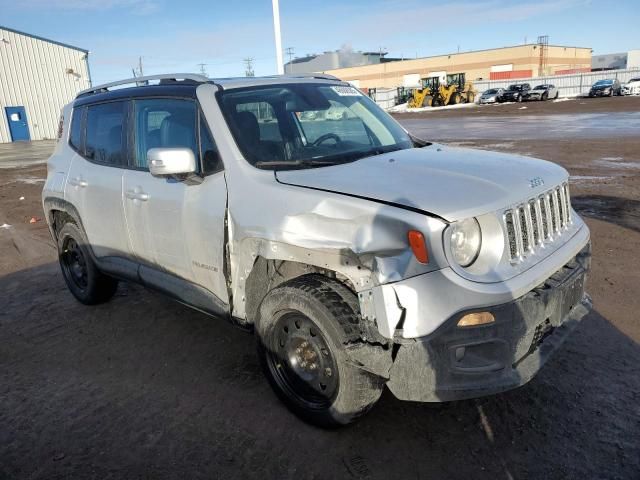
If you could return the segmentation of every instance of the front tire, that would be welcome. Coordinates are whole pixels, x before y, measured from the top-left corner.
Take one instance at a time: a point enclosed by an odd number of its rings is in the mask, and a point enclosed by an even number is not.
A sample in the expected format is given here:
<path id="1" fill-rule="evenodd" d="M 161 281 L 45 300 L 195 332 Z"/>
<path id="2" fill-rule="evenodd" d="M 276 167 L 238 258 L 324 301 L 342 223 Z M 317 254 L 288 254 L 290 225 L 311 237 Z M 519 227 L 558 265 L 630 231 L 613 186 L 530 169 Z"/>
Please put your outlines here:
<path id="1" fill-rule="evenodd" d="M 58 233 L 58 256 L 63 275 L 68 288 L 77 300 L 86 305 L 94 305 L 106 302 L 112 298 L 117 289 L 118 281 L 101 273 L 93 261 L 85 236 L 78 226 L 72 223 L 66 223 Z"/>
<path id="2" fill-rule="evenodd" d="M 349 291 L 353 299 L 344 299 L 346 288 L 337 282 L 320 275 L 310 274 L 288 281 L 269 292 L 262 302 L 256 327 L 258 353 L 263 370 L 275 392 L 291 411 L 310 423 L 327 428 L 332 428 L 352 423 L 371 409 L 382 394 L 383 384 L 381 379 L 356 367 L 349 360 L 345 346 L 359 339 L 359 317 L 355 295 Z"/>
<path id="3" fill-rule="evenodd" d="M 523 100 L 522 96 L 520 95 L 519 94 L 516 98 L 516 102 L 519 103 L 521 103 Z"/>

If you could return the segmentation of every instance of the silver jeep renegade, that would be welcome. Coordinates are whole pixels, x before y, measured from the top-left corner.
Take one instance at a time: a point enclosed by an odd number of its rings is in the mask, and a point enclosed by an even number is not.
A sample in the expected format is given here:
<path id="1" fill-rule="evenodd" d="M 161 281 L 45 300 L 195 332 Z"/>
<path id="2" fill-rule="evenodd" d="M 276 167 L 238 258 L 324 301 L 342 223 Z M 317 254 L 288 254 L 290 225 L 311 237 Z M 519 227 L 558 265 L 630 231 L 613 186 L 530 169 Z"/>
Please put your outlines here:
<path id="1" fill-rule="evenodd" d="M 210 79 L 193 74 L 145 77 L 86 89 L 63 109 L 58 146 L 49 161 L 42 205 L 58 250 L 62 273 L 72 294 L 83 304 L 98 304 L 112 298 L 119 280 L 132 281 L 162 292 L 204 313 L 225 318 L 256 333 L 258 355 L 271 386 L 289 408 L 307 420 L 325 426 L 347 424 L 367 412 L 378 401 L 385 384 L 398 399 L 431 402 L 470 398 L 512 389 L 529 381 L 591 307 L 583 288 L 590 263 L 589 230 L 571 207 L 567 171 L 553 163 L 519 156 L 449 147 L 417 140 L 357 89 L 328 76 Z"/>

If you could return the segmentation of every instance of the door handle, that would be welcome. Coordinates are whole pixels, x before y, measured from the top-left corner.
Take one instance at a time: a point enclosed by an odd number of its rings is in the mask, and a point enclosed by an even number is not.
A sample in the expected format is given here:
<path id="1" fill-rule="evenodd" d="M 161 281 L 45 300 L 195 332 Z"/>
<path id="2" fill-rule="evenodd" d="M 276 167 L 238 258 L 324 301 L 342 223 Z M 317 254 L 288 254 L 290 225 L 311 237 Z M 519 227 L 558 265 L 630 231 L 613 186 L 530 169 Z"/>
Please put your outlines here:
<path id="1" fill-rule="evenodd" d="M 68 183 L 73 186 L 85 188 L 89 184 L 80 177 L 76 177 L 69 180 Z"/>
<path id="2" fill-rule="evenodd" d="M 125 193 L 126 198 L 134 200 L 146 201 L 149 199 L 149 195 L 143 192 L 138 188 L 137 188 L 133 190 L 127 190 Z"/>

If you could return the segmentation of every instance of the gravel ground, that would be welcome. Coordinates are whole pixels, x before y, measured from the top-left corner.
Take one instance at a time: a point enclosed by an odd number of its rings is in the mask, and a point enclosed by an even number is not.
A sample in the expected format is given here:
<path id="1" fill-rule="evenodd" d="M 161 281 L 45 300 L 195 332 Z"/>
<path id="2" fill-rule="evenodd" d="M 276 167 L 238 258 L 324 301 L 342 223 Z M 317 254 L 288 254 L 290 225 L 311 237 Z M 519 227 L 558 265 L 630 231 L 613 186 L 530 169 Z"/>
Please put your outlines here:
<path id="1" fill-rule="evenodd" d="M 594 260 L 589 286 L 596 308 L 528 386 L 496 396 L 441 405 L 400 402 L 386 391 L 377 407 L 354 427 L 331 432 L 308 426 L 289 413 L 272 394 L 258 367 L 252 336 L 135 285 L 121 285 L 113 302 L 95 308 L 76 303 L 67 291 L 55 259 L 55 251 L 42 217 L 39 195 L 46 172 L 44 165 L 0 170 L 0 227 L 0 247 L 3 253 L 0 270 L 0 479 L 111 478 L 119 479 L 202 478 L 342 478 L 375 479 L 403 478 L 548 479 L 585 478 L 635 479 L 640 471 L 640 328 L 637 322 L 640 233 L 640 135 L 592 140 L 505 141 L 464 139 L 464 145 L 539 156 L 559 162 L 571 172 L 574 203 L 592 228 Z M 469 115 L 466 108 L 456 115 Z"/>

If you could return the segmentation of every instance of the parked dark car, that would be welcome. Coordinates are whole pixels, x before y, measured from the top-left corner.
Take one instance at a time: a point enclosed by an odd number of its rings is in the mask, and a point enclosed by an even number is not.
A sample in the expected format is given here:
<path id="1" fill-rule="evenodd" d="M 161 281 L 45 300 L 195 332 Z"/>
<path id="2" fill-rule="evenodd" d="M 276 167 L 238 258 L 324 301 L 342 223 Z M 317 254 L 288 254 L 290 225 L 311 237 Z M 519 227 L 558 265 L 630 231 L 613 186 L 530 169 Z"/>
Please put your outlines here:
<path id="1" fill-rule="evenodd" d="M 622 95 L 622 87 L 620 82 L 616 79 L 607 79 L 603 80 L 600 80 L 593 84 L 589 92 L 589 97 L 607 96 Z"/>
<path id="2" fill-rule="evenodd" d="M 530 84 L 526 83 L 520 84 L 514 84 L 509 86 L 507 90 L 504 91 L 502 98 L 502 102 L 521 102 L 529 99 L 531 90 Z"/>
<path id="3" fill-rule="evenodd" d="M 548 99 L 557 99 L 559 95 L 559 91 L 554 85 L 550 84 L 542 84 L 536 86 L 530 93 L 529 100 L 537 100 L 544 101 Z"/>

